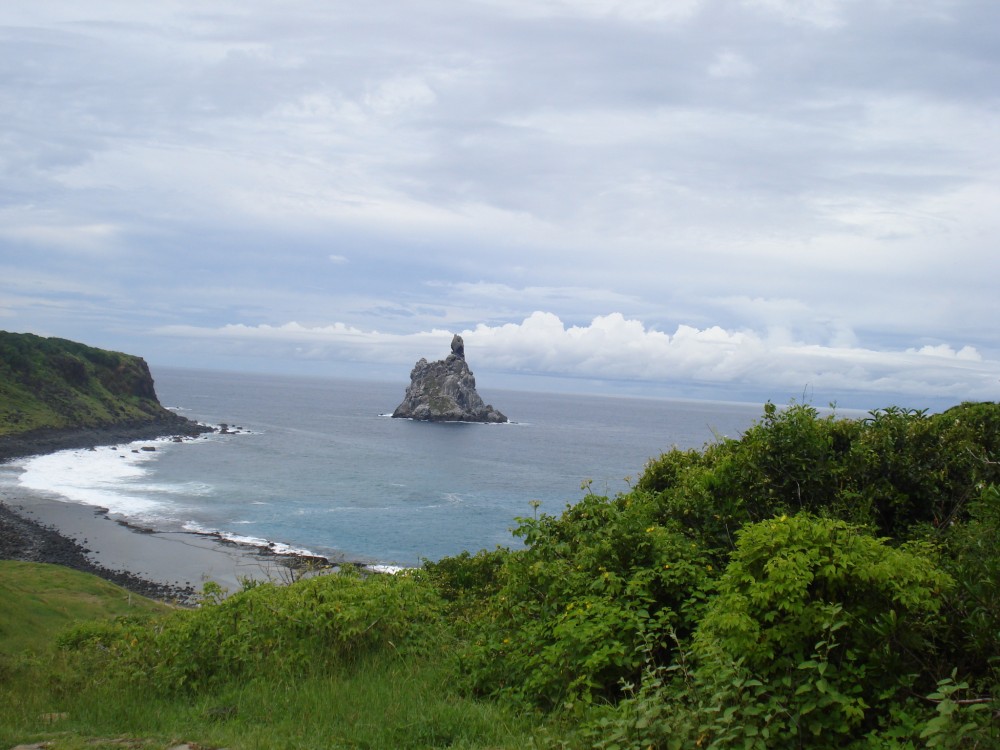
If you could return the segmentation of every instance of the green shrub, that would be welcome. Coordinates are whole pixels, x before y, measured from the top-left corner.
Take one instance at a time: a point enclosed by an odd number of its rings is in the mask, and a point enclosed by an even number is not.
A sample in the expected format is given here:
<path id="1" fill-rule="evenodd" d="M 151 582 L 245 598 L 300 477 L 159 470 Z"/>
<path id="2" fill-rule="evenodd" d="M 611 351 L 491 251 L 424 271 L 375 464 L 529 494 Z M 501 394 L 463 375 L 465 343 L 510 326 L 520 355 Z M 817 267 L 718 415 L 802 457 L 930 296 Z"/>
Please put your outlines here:
<path id="1" fill-rule="evenodd" d="M 784 710 L 771 718 L 771 733 L 833 742 L 832 736 L 852 736 L 873 723 L 869 708 L 920 687 L 927 655 L 934 652 L 934 638 L 941 625 L 938 615 L 945 594 L 954 582 L 937 566 L 933 552 L 925 546 L 895 548 L 842 521 L 800 515 L 784 516 L 743 528 L 733 558 L 719 582 L 719 588 L 698 627 L 694 642 L 700 670 L 732 670 L 737 663 L 767 687 L 770 702 Z"/>
<path id="2" fill-rule="evenodd" d="M 423 648 L 441 611 L 441 602 L 434 590 L 418 573 L 366 576 L 347 570 L 338 573 L 310 578 L 285 586 L 267 583 L 255 585 L 224 599 L 215 595 L 218 587 L 209 588 L 207 601 L 197 610 L 179 611 L 150 628 L 121 622 L 104 629 L 87 626 L 64 637 L 66 646 L 96 645 L 111 663 L 106 666 L 121 675 L 166 690 L 196 690 L 238 676 L 265 670 L 277 678 L 293 677 L 315 669 L 323 670 L 337 667 L 379 649 L 411 650 Z"/>
<path id="3" fill-rule="evenodd" d="M 488 694 L 505 694 L 545 708 L 617 698 L 621 680 L 636 676 L 643 666 L 643 643 L 651 637 L 658 645 L 657 658 L 668 659 L 671 643 L 663 636 L 669 627 L 688 634 L 693 629 L 700 592 L 714 574 L 704 550 L 681 532 L 678 524 L 662 525 L 656 521 L 657 506 L 647 494 L 634 492 L 611 499 L 591 494 L 559 516 L 522 519 L 516 533 L 523 537 L 528 548 L 508 554 L 497 573 L 498 589 L 482 608 L 474 624 L 470 646 L 463 655 L 463 665 L 477 691 Z"/>
<path id="4" fill-rule="evenodd" d="M 983 488 L 979 499 L 970 505 L 970 520 L 950 528 L 946 541 L 947 557 L 944 563 L 957 584 L 947 600 L 950 625 L 948 663 L 961 669 L 963 674 L 996 684 L 1000 675 L 1000 543 L 1000 488 L 992 484 Z"/>

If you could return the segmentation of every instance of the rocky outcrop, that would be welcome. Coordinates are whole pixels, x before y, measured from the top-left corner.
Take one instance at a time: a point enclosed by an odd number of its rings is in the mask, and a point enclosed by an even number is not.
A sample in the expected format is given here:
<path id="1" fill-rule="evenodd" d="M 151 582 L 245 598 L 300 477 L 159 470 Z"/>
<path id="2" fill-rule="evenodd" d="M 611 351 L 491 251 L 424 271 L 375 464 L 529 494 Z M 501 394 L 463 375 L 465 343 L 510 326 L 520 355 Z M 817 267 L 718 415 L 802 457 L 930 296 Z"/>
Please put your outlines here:
<path id="1" fill-rule="evenodd" d="M 403 401 L 391 415 L 395 418 L 407 418 L 424 421 L 453 421 L 503 423 L 508 421 L 507 417 L 483 401 L 476 391 L 475 379 L 465 360 L 463 337 L 456 334 L 451 343 L 451 354 L 444 360 L 429 362 L 423 358 L 418 361 L 411 372 L 411 382 L 406 391 Z"/>

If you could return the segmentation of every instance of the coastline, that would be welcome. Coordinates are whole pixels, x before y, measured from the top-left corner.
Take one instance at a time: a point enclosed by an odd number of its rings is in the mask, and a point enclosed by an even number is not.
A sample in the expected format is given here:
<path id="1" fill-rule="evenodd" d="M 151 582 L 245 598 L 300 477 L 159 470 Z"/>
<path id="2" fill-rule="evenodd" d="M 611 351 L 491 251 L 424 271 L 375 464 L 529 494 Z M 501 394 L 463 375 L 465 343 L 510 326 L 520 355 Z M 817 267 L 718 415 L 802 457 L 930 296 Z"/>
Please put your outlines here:
<path id="1" fill-rule="evenodd" d="M 175 414 L 173 419 L 165 418 L 146 421 L 77 429 L 44 429 L 9 435 L 0 435 L 0 464 L 19 458 L 52 453 L 62 450 L 86 448 L 167 437 L 191 437 L 215 431 L 215 428 L 192 421 Z"/>
<path id="2" fill-rule="evenodd" d="M 141 595 L 186 605 L 196 604 L 206 582 L 213 582 L 230 592 L 239 591 L 244 580 L 289 582 L 309 571 L 333 568 L 327 558 L 276 552 L 269 547 L 237 543 L 212 533 L 166 532 L 135 526 L 109 516 L 107 509 L 59 499 L 55 496 L 8 484 L 0 487 L 0 559 L 58 564 L 91 573 Z M 56 431 L 0 440 L 0 465 L 8 464 L 11 460 L 74 448 L 85 448 L 153 438 L 190 437 L 215 430 L 181 418 L 171 421 L 82 430 Z"/>

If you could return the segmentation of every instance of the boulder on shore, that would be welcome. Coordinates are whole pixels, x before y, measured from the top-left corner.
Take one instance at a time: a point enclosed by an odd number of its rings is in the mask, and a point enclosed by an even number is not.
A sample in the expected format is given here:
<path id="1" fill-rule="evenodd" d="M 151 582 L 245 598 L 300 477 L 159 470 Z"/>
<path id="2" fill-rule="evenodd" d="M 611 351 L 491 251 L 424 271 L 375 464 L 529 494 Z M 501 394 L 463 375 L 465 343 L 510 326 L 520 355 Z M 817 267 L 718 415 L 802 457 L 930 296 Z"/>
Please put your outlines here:
<path id="1" fill-rule="evenodd" d="M 451 421 L 505 423 L 509 419 L 491 405 L 485 404 L 477 392 L 475 379 L 465 360 L 463 337 L 456 334 L 451 343 L 451 353 L 443 360 L 429 362 L 423 358 L 418 361 L 411 372 L 411 384 L 407 387 L 403 401 L 391 415 L 395 418 L 407 418 L 424 421 Z"/>

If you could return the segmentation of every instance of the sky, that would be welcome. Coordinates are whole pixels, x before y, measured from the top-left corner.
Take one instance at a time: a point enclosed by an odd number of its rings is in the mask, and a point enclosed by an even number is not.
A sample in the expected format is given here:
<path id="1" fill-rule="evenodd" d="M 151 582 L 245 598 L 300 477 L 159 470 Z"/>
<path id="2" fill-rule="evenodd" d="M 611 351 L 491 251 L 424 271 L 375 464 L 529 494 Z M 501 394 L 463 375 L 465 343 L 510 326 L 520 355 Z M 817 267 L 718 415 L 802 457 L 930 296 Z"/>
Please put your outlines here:
<path id="1" fill-rule="evenodd" d="M 153 365 L 369 379 L 405 384 L 417 358 L 443 359 L 458 332 L 481 390 L 512 388 L 763 402 L 942 408 L 966 400 L 1000 400 L 1000 252 L 1000 4 L 994 0 L 223 0 L 37 0 L 0 3 L 0 329 L 66 338 L 142 356 Z"/>

